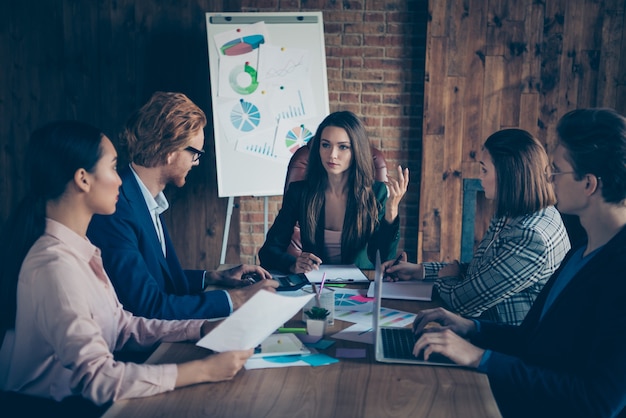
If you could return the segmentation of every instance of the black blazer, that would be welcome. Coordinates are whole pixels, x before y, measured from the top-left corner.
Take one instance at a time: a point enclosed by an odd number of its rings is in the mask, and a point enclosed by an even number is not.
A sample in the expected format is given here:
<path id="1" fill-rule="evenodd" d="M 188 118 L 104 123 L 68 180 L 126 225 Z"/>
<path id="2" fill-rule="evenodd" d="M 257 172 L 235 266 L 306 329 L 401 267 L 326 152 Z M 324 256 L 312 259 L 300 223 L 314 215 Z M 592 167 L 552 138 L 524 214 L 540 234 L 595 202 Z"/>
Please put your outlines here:
<path id="1" fill-rule="evenodd" d="M 291 183 L 283 199 L 282 206 L 272 226 L 268 232 L 265 242 L 259 252 L 260 265 L 267 269 L 288 272 L 290 266 L 294 263 L 296 258 L 287 252 L 294 226 L 299 223 L 302 229 L 306 209 L 303 198 L 308 186 L 307 181 L 299 181 Z M 390 224 L 384 219 L 387 196 L 386 184 L 380 182 L 374 182 L 372 188 L 379 206 L 378 218 L 379 222 L 378 228 L 367 239 L 367 243 L 361 248 L 342 249 L 342 264 L 355 264 L 361 268 L 372 268 L 375 261 L 376 250 L 380 251 L 381 260 L 385 261 L 395 257 L 399 238 L 399 216 Z M 325 254 L 324 243 L 324 210 L 322 207 L 322 213 L 315 235 L 316 245 L 302 236 L 302 250 L 316 254 L 324 261 Z"/>
<path id="2" fill-rule="evenodd" d="M 481 322 L 481 331 L 472 341 L 480 346 L 494 350 L 486 364 L 486 370 L 493 393 L 504 417 L 626 417 L 626 227 L 611 240 L 573 277 L 540 321 L 540 317 L 548 294 L 560 272 L 576 250 L 571 250 L 557 271 L 547 283 L 521 325 L 517 327 Z"/>

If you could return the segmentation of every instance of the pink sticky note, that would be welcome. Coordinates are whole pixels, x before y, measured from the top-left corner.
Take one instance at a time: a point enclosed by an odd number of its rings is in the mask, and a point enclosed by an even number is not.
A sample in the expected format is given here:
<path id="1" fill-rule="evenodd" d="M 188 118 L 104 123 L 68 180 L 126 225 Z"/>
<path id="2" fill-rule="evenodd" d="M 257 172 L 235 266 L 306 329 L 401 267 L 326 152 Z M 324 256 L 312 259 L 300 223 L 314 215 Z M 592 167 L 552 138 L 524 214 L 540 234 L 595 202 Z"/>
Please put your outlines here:
<path id="1" fill-rule="evenodd" d="M 348 299 L 353 300 L 358 302 L 365 303 L 370 302 L 374 300 L 374 298 L 369 298 L 365 296 L 359 295 L 354 295 L 356 296 L 352 296 Z"/>

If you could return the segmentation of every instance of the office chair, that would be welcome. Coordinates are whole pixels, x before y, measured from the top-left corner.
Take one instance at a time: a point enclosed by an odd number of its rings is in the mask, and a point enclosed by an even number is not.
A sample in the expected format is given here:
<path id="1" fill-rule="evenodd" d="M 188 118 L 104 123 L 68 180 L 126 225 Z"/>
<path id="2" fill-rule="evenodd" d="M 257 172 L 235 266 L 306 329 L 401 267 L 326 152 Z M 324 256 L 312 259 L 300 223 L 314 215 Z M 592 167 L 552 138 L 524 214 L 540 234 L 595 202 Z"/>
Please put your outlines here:
<path id="1" fill-rule="evenodd" d="M 296 151 L 291 158 L 288 165 L 284 189 L 284 193 L 286 193 L 290 183 L 306 179 L 306 173 L 310 148 L 309 147 L 310 141 L 307 145 L 303 146 Z M 387 182 L 387 171 L 386 162 L 382 152 L 373 146 L 371 148 L 375 172 L 374 176 L 376 181 Z M 296 257 L 301 253 L 301 247 L 300 230 L 299 225 L 295 225 L 290 244 L 287 250 L 288 253 Z"/>

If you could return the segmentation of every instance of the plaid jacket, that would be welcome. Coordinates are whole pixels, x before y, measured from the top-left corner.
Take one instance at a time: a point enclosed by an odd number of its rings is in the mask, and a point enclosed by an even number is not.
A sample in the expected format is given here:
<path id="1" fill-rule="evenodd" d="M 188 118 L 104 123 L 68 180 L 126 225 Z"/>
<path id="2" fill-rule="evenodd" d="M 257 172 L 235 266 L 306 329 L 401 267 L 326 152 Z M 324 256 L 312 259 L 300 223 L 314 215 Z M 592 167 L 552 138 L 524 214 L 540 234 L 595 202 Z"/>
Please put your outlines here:
<path id="1" fill-rule="evenodd" d="M 449 277 L 437 278 L 438 271 L 447 263 L 424 263 L 425 279 L 436 279 L 435 286 L 443 302 L 450 310 L 469 317 L 488 319 L 498 323 L 517 325 L 521 323 L 544 285 L 557 268 L 570 248 L 570 243 L 559 212 L 551 206 L 535 213 L 511 219 L 505 226 L 505 218 L 493 218 L 488 230 L 479 245 L 471 262 L 467 265 L 462 265 L 463 274 L 459 277 Z"/>

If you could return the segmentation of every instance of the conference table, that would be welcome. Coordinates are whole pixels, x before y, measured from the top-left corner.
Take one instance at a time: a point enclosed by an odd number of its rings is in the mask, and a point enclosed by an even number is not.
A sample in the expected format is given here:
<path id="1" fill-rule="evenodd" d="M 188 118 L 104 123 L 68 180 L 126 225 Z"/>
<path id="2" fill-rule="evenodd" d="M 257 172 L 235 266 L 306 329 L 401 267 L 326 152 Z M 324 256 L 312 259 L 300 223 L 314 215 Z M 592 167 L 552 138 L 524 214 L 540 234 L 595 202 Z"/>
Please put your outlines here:
<path id="1" fill-rule="evenodd" d="M 329 365 L 242 370 L 230 381 L 194 385 L 151 397 L 117 401 L 104 413 L 103 418 L 124 417 L 314 417 L 443 417 L 484 418 L 501 416 L 490 389 L 487 377 L 475 371 L 457 367 L 410 365 L 378 363 L 374 358 L 373 345 L 332 338 L 331 335 L 353 324 L 336 319 L 333 326 L 327 327 L 324 339 L 335 341 L 329 348 L 317 351 L 333 357 L 339 348 L 366 348 L 365 358 L 338 358 L 339 362 Z M 145 362 L 150 364 L 177 363 L 202 358 L 210 352 L 192 343 L 162 343 Z M 438 305 L 437 301 L 425 302 L 383 299 L 383 306 L 411 313 Z M 284 326 L 293 327 L 305 327 L 299 312 Z M 368 286 L 364 283 L 351 285 L 354 289 Z"/>

